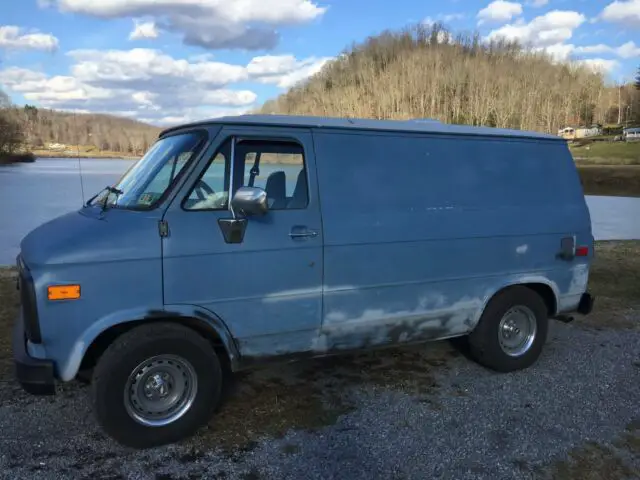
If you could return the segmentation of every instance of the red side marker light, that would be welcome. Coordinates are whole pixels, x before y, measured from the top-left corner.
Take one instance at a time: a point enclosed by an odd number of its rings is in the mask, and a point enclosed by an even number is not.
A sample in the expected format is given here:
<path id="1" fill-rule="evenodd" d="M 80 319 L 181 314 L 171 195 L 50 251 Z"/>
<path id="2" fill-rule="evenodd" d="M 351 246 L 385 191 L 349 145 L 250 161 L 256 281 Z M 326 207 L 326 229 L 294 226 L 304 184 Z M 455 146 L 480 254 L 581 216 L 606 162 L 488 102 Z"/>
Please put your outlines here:
<path id="1" fill-rule="evenodd" d="M 575 255 L 577 257 L 584 257 L 588 256 L 589 252 L 589 247 L 587 246 L 578 246 L 577 248 L 576 246 Z"/>

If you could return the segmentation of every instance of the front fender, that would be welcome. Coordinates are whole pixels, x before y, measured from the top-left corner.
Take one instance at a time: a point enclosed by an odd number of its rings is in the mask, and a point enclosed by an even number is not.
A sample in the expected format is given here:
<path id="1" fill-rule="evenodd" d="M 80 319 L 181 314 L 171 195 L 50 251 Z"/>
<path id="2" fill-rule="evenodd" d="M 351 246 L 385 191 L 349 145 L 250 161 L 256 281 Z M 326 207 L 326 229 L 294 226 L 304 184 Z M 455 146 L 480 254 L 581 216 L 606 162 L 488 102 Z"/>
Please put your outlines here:
<path id="1" fill-rule="evenodd" d="M 236 371 L 240 358 L 239 350 L 237 344 L 225 322 L 216 314 L 209 310 L 196 305 L 182 304 L 176 304 L 174 305 L 165 305 L 163 311 L 172 317 L 196 320 L 204 323 L 215 332 L 222 342 L 228 354 L 232 370 Z"/>
<path id="2" fill-rule="evenodd" d="M 228 354 L 232 369 L 235 370 L 239 361 L 239 354 L 237 346 L 228 328 L 218 316 L 206 309 L 193 305 L 166 305 L 153 308 L 146 307 L 130 309 L 113 312 L 93 323 L 85 330 L 74 344 L 66 361 L 58 366 L 58 378 L 64 382 L 74 379 L 77 374 L 84 357 L 95 340 L 103 333 L 111 328 L 119 325 L 165 319 L 183 319 L 196 322 L 201 326 L 211 330 L 220 338 Z"/>

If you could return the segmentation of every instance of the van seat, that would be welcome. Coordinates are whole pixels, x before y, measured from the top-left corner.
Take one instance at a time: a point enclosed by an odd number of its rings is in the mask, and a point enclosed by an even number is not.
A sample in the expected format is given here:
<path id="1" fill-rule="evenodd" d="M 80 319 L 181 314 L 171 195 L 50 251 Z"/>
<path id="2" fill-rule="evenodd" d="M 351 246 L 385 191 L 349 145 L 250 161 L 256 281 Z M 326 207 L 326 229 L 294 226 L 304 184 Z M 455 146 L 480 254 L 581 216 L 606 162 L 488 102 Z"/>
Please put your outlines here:
<path id="1" fill-rule="evenodd" d="M 277 171 L 270 174 L 267 179 L 265 186 L 265 190 L 267 194 L 270 209 L 281 209 L 286 208 L 287 201 L 286 200 L 286 176 L 284 171 Z"/>
<path id="2" fill-rule="evenodd" d="M 297 209 L 306 208 L 308 196 L 307 191 L 307 181 L 305 169 L 302 169 L 299 173 L 293 195 L 291 199 L 288 204 L 287 208 L 292 209 Z"/>

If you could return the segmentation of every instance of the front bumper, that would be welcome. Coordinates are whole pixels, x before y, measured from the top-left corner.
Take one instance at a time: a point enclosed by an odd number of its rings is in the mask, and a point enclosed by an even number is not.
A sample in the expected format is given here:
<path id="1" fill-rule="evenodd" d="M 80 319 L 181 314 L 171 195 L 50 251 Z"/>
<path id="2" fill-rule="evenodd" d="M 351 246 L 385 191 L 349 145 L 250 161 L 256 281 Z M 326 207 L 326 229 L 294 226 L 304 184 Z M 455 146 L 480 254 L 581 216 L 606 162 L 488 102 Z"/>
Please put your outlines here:
<path id="1" fill-rule="evenodd" d="M 37 359 L 30 356 L 27 350 L 24 322 L 22 316 L 15 323 L 13 331 L 12 343 L 15 371 L 17 381 L 26 392 L 36 395 L 55 395 L 54 367 L 53 362 L 49 360 Z"/>

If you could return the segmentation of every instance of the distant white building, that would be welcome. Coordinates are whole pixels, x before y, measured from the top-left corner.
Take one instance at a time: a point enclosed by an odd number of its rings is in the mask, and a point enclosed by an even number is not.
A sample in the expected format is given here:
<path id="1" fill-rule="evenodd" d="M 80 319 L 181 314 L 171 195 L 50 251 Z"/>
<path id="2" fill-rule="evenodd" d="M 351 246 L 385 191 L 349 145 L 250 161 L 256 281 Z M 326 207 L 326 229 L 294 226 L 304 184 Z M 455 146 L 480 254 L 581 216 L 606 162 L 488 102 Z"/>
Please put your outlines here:
<path id="1" fill-rule="evenodd" d="M 47 149 L 52 150 L 63 150 L 67 147 L 66 146 L 65 144 L 55 143 L 50 143 L 48 144 L 47 145 Z"/>
<path id="2" fill-rule="evenodd" d="M 575 139 L 584 138 L 601 135 L 602 133 L 602 128 L 595 126 L 593 126 L 588 128 L 584 127 L 575 128 L 571 127 L 566 127 L 558 131 L 558 135 L 566 139 Z"/>
<path id="3" fill-rule="evenodd" d="M 640 141 L 640 127 L 635 127 L 637 128 L 629 128 L 623 129 L 623 138 L 627 141 Z"/>

